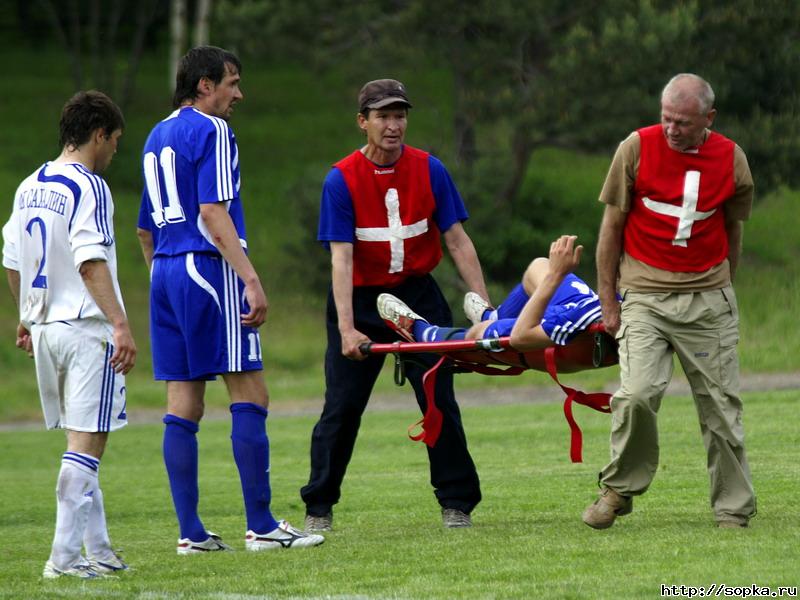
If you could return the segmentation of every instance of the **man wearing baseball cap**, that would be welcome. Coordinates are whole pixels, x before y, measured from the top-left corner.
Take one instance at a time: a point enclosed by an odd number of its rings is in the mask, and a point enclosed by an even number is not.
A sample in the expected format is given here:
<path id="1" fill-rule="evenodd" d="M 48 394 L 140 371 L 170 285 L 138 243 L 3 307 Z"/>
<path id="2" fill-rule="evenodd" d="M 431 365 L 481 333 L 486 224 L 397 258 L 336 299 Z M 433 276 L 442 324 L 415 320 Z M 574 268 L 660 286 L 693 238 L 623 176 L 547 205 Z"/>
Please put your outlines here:
<path id="1" fill-rule="evenodd" d="M 392 78 L 367 82 L 358 93 L 357 125 L 366 137 L 366 144 L 335 164 L 323 182 L 318 239 L 332 254 L 332 287 L 328 298 L 325 405 L 311 439 L 311 470 L 308 484 L 300 490 L 306 506 L 306 531 L 324 531 L 332 529 L 332 508 L 340 498 L 341 486 L 356 439 L 361 417 L 384 361 L 384 356 L 364 356 L 358 347 L 365 342 L 396 342 L 396 336 L 384 323 L 376 309 L 376 297 L 386 291 L 403 300 L 414 311 L 437 323 L 452 324 L 452 316 L 444 296 L 430 273 L 442 258 L 441 237 L 467 287 L 489 301 L 477 252 L 461 223 L 469 217 L 460 196 L 443 163 L 427 152 L 404 144 L 410 101 L 405 85 Z M 472 510 L 481 499 L 479 479 L 469 451 L 453 389 L 452 373 L 438 372 L 435 394 L 443 415 L 442 433 L 435 447 L 428 448 L 431 482 L 441 507 L 444 527 L 470 527 Z M 430 354 L 420 354 L 418 364 L 407 363 L 406 374 L 413 387 L 421 410 L 426 406 L 421 376 L 435 361 Z"/>

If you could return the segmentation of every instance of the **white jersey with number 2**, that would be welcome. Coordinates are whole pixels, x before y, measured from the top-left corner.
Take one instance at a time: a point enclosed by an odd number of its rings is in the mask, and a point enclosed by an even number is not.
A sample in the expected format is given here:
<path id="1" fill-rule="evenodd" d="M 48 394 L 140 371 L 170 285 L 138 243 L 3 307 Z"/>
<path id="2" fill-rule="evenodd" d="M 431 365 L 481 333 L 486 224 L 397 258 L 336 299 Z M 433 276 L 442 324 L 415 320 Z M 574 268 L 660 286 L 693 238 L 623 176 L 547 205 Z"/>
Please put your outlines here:
<path id="1" fill-rule="evenodd" d="M 21 183 L 16 192 L 11 216 L 3 228 L 3 267 L 20 272 L 20 320 L 25 326 L 87 318 L 106 319 L 85 286 L 79 272 L 80 265 L 87 260 L 102 260 L 108 263 L 118 301 L 123 304 L 118 282 L 113 224 L 113 202 L 109 188 L 103 179 L 78 163 L 47 163 L 39 168 Z"/>

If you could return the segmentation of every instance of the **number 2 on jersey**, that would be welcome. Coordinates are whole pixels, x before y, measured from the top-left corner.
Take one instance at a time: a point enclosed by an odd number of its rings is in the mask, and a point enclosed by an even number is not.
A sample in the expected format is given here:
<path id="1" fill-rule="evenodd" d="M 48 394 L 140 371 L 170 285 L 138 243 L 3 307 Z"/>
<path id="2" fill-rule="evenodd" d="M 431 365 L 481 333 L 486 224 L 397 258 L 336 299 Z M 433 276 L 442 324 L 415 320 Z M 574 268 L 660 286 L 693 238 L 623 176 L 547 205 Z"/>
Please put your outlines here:
<path id="1" fill-rule="evenodd" d="M 36 274 L 30 287 L 46 289 L 47 287 L 47 277 L 42 274 L 46 261 L 46 230 L 44 221 L 40 217 L 35 217 L 28 222 L 26 226 L 26 230 L 32 238 L 34 225 L 38 224 L 41 237 L 42 247 L 42 257 Z"/>
<path id="2" fill-rule="evenodd" d="M 156 226 L 161 229 L 165 224 L 181 222 L 186 220 L 185 214 L 180 201 L 177 186 L 175 164 L 175 152 L 170 146 L 162 148 L 158 157 L 152 152 L 146 153 L 143 160 L 144 173 L 148 195 L 153 209 L 151 215 Z M 167 203 L 164 207 L 161 192 L 161 181 L 163 184 L 167 198 Z"/>

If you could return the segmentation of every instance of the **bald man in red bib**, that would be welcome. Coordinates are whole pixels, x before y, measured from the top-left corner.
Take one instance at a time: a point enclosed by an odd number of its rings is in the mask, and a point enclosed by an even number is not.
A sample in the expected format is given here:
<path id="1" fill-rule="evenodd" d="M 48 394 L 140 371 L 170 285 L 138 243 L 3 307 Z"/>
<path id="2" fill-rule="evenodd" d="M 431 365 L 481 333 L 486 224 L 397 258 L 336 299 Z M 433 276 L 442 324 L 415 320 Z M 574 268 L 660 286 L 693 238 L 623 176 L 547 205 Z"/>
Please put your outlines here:
<path id="1" fill-rule="evenodd" d="M 620 354 L 621 386 L 612 399 L 611 461 L 600 473 L 600 496 L 583 514 L 584 523 L 596 529 L 610 528 L 616 518 L 632 512 L 634 496 L 645 493 L 653 479 L 659 463 L 657 414 L 673 369 L 673 353 L 677 355 L 691 387 L 707 454 L 711 488 L 710 499 L 718 527 L 746 527 L 757 507 L 745 450 L 738 376 L 738 310 L 732 283 L 741 250 L 742 222 L 749 217 L 753 198 L 753 182 L 744 152 L 734 142 L 710 129 L 716 114 L 713 89 L 706 81 L 692 73 L 673 76 L 661 94 L 661 123 L 635 131 L 618 147 L 599 199 L 606 205 L 597 246 L 598 290 L 606 329 L 618 338 Z"/>

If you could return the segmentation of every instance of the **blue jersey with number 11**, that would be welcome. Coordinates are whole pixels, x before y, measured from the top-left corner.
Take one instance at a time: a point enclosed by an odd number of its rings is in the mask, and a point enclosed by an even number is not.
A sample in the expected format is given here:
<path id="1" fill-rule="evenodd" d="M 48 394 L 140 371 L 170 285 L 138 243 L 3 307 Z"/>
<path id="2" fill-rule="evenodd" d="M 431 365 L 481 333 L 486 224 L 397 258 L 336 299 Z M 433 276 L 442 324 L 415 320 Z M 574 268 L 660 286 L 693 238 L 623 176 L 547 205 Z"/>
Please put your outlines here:
<path id="1" fill-rule="evenodd" d="M 152 231 L 155 247 L 155 256 L 175 256 L 192 252 L 219 253 L 200 215 L 200 203 L 225 202 L 243 247 L 247 248 L 243 212 L 239 194 L 240 180 L 238 153 L 234 134 L 225 120 L 201 112 L 192 107 L 182 107 L 154 127 L 145 144 L 143 154 L 143 174 L 145 184 L 139 218 L 139 228 Z"/>

